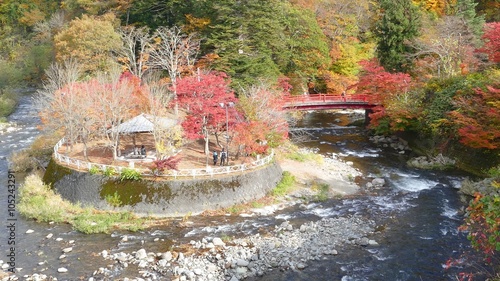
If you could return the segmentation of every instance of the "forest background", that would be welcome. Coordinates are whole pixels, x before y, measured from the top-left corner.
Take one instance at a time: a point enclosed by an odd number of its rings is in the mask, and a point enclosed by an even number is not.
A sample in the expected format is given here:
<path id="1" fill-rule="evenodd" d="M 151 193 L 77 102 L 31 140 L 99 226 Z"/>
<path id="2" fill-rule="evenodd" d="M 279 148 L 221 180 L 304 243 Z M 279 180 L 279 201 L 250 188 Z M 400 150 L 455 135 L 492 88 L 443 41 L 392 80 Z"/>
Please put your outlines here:
<path id="1" fill-rule="evenodd" d="M 206 74 L 206 82 L 215 81 L 224 85 L 223 93 L 234 92 L 234 98 L 252 97 L 251 93 L 273 96 L 276 88 L 291 95 L 323 93 L 330 94 L 366 94 L 379 105 L 371 116 L 371 129 L 378 134 L 400 134 L 414 137 L 414 145 L 423 147 L 425 154 L 451 154 L 460 159 L 458 167 L 485 176 L 498 178 L 500 174 L 500 20 L 500 1 L 444 0 L 358 0 L 241 0 L 204 1 L 200 0 L 102 0 L 98 1 L 80 0 L 57 1 L 49 0 L 2 0 L 0 5 L 0 114 L 5 118 L 15 107 L 18 92 L 14 90 L 22 86 L 46 87 L 55 62 L 60 70 L 71 70 L 71 61 L 78 61 L 78 73 L 71 82 L 81 85 L 103 85 L 95 78 L 105 73 L 110 73 L 118 66 L 138 79 L 135 84 L 138 88 L 149 72 L 157 71 L 171 92 L 188 93 L 194 81 L 182 80 Z M 478 198 L 497 208 L 487 214 L 483 203 L 475 208 L 480 215 L 469 220 L 470 225 L 478 224 L 487 229 L 490 240 L 478 242 L 485 252 L 500 251 L 499 223 L 484 219 L 491 215 L 495 218 L 500 216 L 498 193 Z M 172 66 L 161 61 L 168 53 L 157 53 L 165 49 L 160 46 L 170 38 L 178 38 L 186 48 L 181 52 L 184 63 Z M 223 96 L 226 106 L 233 101 L 233 96 Z M 271 131 L 273 116 L 266 121 Z M 497 180 L 490 184 L 498 190 Z M 261 123 L 252 129 L 258 132 Z M 251 110 L 247 108 L 246 117 L 250 116 Z M 254 121 L 264 118 L 256 115 Z M 69 84 L 57 85 L 61 89 Z"/>

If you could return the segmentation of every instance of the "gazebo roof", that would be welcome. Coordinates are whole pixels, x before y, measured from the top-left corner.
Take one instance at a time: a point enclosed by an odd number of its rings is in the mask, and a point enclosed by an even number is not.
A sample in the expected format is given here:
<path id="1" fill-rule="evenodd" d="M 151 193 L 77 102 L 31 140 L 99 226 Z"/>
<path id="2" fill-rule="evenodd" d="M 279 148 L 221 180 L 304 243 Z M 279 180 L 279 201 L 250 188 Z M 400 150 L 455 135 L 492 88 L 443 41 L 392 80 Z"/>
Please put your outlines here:
<path id="1" fill-rule="evenodd" d="M 139 115 L 122 123 L 114 129 L 121 133 L 126 134 L 139 133 L 148 133 L 153 132 L 154 128 L 154 116 L 147 114 L 143 113 Z M 170 128 L 177 124 L 177 120 L 166 117 L 156 117 L 159 125 L 162 129 Z"/>

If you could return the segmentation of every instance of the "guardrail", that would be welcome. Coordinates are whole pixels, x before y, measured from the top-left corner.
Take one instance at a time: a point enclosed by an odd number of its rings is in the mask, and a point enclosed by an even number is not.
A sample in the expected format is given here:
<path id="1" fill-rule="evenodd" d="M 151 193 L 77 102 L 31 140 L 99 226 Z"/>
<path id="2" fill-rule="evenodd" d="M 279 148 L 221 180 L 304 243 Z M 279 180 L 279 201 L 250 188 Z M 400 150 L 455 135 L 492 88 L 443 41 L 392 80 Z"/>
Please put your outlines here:
<path id="1" fill-rule="evenodd" d="M 63 137 L 54 147 L 54 159 L 59 163 L 69 167 L 73 167 L 79 170 L 85 170 L 89 171 L 96 168 L 100 171 L 104 171 L 108 169 L 114 169 L 117 173 L 121 173 L 125 169 L 133 169 L 139 171 L 142 176 L 148 176 L 171 177 L 175 179 L 180 178 L 190 177 L 194 178 L 199 177 L 212 177 L 215 175 L 227 174 L 241 172 L 257 168 L 258 167 L 263 166 L 271 162 L 274 158 L 274 150 L 271 154 L 252 162 L 238 165 L 214 167 L 207 166 L 206 168 L 196 169 L 190 169 L 168 170 L 158 173 L 154 173 L 150 169 L 138 168 L 133 168 L 122 166 L 109 165 L 89 162 L 87 161 L 76 159 L 60 154 L 59 150 L 66 140 Z"/>
<path id="2" fill-rule="evenodd" d="M 339 103 L 348 102 L 360 102 L 365 103 L 369 102 L 371 96 L 363 94 L 353 95 L 346 95 L 344 96 L 340 95 L 318 94 L 312 94 L 310 95 L 303 95 L 287 96 L 283 98 L 284 102 L 287 104 L 301 103 L 316 102 L 335 102 Z"/>

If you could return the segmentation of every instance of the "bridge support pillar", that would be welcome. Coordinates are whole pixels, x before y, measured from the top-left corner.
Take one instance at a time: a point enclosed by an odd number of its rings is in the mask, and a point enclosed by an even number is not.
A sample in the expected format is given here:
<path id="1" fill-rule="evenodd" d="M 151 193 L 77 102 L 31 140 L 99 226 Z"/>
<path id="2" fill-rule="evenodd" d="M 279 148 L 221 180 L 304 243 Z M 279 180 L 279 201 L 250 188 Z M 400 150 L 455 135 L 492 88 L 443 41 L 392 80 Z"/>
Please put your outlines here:
<path id="1" fill-rule="evenodd" d="M 365 109 L 365 118 L 364 125 L 367 126 L 368 126 L 371 120 L 370 118 L 370 114 L 374 113 L 372 112 L 374 111 L 370 108 L 366 108 L 368 109 Z"/>

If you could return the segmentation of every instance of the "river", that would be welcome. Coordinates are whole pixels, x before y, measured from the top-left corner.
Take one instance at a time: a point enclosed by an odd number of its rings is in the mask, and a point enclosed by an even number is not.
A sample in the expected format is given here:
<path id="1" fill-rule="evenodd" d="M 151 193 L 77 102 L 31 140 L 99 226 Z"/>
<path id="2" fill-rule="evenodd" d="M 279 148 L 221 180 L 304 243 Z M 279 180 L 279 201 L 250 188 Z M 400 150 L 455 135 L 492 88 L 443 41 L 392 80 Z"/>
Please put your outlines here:
<path id="1" fill-rule="evenodd" d="M 16 123 L 18 130 L 0 135 L 0 169 L 3 177 L 3 186 L 1 190 L 0 217 L 4 226 L 15 222 L 15 231 L 2 231 L 0 260 L 9 261 L 11 252 L 7 243 L 14 232 L 15 246 L 15 266 L 19 276 L 41 273 L 56 277 L 60 280 L 87 280 L 98 267 L 106 267 L 113 262 L 104 260 L 97 254 L 104 250 L 115 252 L 123 251 L 128 252 L 142 248 L 156 252 L 168 250 L 171 245 L 183 243 L 209 235 L 241 236 L 265 231 L 286 220 L 294 223 L 355 214 L 375 220 L 383 229 L 372 237 L 381 245 L 375 248 L 351 247 L 340 255 L 319 261 L 310 261 L 303 271 L 273 271 L 262 277 L 251 280 L 457 280 L 461 272 L 475 272 L 474 280 L 485 280 L 485 275 L 476 273 L 486 271 L 470 247 L 465 234 L 456 230 L 462 222 L 464 205 L 460 200 L 458 190 L 460 183 L 467 175 L 458 171 L 432 172 L 410 169 L 405 164 L 407 157 L 389 149 L 380 148 L 370 142 L 363 129 L 336 122 L 336 119 L 345 120 L 345 114 L 339 113 L 312 112 L 306 114 L 305 119 L 297 126 L 311 133 L 313 139 L 300 145 L 316 149 L 322 154 L 327 155 L 334 153 L 353 163 L 363 174 L 363 178 L 382 177 L 386 180 L 386 187 L 361 193 L 355 196 L 310 204 L 307 209 L 295 206 L 278 211 L 268 216 L 250 217 L 227 216 L 190 218 L 191 224 L 184 228 L 163 226 L 136 233 L 115 232 L 111 234 L 84 235 L 72 230 L 70 225 L 39 223 L 16 216 L 16 221 L 9 221 L 6 157 L 14 151 L 27 147 L 38 134 L 37 126 L 38 122 L 30 97 L 22 97 L 18 110 L 8 120 Z M 125 277 L 133 277 L 128 269 L 115 269 L 116 281 Z M 451 258 L 461 260 L 460 264 L 447 268 L 446 263 Z M 25 175 L 15 173 L 17 188 Z M 72 251 L 61 258 L 62 248 L 73 247 Z M 57 268 L 68 268 L 68 273 L 57 273 Z"/>

